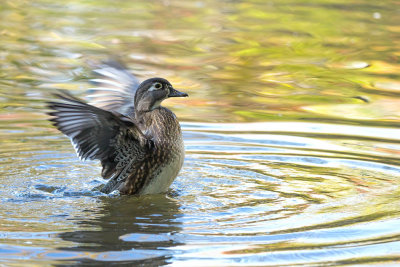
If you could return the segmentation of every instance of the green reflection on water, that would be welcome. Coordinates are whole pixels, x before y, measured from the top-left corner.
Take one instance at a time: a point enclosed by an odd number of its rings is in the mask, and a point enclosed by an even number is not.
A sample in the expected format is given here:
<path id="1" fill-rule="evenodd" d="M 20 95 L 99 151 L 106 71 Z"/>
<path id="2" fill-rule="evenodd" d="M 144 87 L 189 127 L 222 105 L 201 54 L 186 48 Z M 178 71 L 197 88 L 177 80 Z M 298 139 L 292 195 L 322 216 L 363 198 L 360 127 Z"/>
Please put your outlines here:
<path id="1" fill-rule="evenodd" d="M 85 81 L 90 73 L 84 61 L 105 58 L 110 54 L 119 55 L 140 77 L 161 76 L 168 78 L 178 87 L 188 88 L 191 97 L 184 101 L 169 102 L 168 106 L 177 106 L 178 115 L 184 120 L 199 121 L 253 121 L 298 119 L 388 125 L 397 124 L 399 113 L 397 97 L 400 89 L 397 41 L 399 34 L 395 1 L 376 2 L 364 1 L 221 1 L 203 1 L 182 3 L 178 1 L 136 1 L 132 3 L 124 1 L 71 1 L 67 5 L 45 1 L 6 1 L 2 10 L 0 55 L 3 59 L 1 89 L 3 96 L 2 106 L 18 106 L 19 96 L 28 90 L 44 92 L 54 88 L 63 88 L 82 91 L 88 87 Z M 353 97 L 368 99 L 369 103 Z"/>

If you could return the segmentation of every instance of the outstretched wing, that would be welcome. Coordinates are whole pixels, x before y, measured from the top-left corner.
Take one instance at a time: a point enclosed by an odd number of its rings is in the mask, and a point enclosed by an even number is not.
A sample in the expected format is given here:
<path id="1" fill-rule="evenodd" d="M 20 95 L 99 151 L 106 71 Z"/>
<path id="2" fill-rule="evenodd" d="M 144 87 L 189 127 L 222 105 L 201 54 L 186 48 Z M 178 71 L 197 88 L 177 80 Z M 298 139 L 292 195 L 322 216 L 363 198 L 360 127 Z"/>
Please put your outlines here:
<path id="1" fill-rule="evenodd" d="M 90 81 L 97 87 L 89 89 L 88 96 L 90 100 L 89 103 L 97 107 L 110 111 L 114 111 L 127 116 L 132 116 L 134 109 L 134 99 L 136 91 L 140 83 L 138 79 L 125 68 L 122 64 L 115 61 L 107 61 L 100 65 L 95 69 L 93 71 L 98 77 Z"/>
<path id="2" fill-rule="evenodd" d="M 58 102 L 48 102 L 48 107 L 53 110 L 48 114 L 54 117 L 50 119 L 59 130 L 70 138 L 78 154 L 81 159 L 100 159 L 103 167 L 102 176 L 105 178 L 118 178 L 118 176 L 129 168 L 131 164 L 143 160 L 149 148 L 150 150 L 149 141 L 141 132 L 132 120 L 120 114 L 101 109 L 86 103 L 65 91 L 61 91 L 54 95 L 62 101 Z"/>

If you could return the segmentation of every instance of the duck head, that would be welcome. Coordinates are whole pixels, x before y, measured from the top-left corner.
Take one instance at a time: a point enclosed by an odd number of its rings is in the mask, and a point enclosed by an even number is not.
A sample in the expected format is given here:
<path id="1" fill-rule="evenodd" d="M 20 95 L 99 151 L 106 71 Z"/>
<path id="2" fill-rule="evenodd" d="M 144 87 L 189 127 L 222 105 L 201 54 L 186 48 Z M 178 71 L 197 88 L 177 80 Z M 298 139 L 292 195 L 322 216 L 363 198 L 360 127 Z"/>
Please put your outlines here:
<path id="1" fill-rule="evenodd" d="M 136 111 L 147 112 L 159 108 L 162 101 L 170 97 L 187 97 L 188 94 L 179 91 L 173 88 L 171 84 L 165 79 L 161 78 L 152 78 L 142 82 L 139 86 L 136 93 L 135 98 L 135 107 Z"/>

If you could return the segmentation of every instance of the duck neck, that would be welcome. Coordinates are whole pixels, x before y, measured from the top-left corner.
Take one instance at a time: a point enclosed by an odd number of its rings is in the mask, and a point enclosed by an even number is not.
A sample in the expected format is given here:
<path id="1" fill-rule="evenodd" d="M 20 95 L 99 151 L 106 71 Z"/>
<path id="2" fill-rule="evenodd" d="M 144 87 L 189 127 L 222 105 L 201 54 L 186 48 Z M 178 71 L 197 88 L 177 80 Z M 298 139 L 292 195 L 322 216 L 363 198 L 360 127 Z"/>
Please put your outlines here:
<path id="1" fill-rule="evenodd" d="M 143 133 L 146 133 L 151 126 L 153 120 L 153 116 L 151 115 L 155 112 L 152 110 L 136 110 L 135 113 L 135 120 L 137 123 L 140 129 Z"/>

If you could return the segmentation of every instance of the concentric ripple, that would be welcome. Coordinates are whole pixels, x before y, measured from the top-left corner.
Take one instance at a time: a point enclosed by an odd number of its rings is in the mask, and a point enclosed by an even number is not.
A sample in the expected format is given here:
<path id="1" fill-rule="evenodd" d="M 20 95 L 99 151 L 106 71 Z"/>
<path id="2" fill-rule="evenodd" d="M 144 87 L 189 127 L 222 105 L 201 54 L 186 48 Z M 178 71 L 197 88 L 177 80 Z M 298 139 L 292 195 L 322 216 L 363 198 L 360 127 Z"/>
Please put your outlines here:
<path id="1" fill-rule="evenodd" d="M 207 123 L 182 123 L 187 154 L 184 167 L 167 195 L 136 197 L 110 196 L 99 193 L 95 188 L 104 182 L 99 177 L 100 168 L 96 162 L 79 162 L 67 139 L 59 135 L 48 135 L 48 126 L 38 122 L 23 133 L 8 136 L 8 130 L 2 130 L 3 139 L 16 145 L 1 151 L 3 157 L 0 172 L 7 175 L 0 187 L 2 208 L 0 212 L 1 232 L 0 260 L 19 264 L 29 262 L 54 264 L 147 263 L 162 265 L 172 263 L 179 266 L 230 265 L 253 265 L 340 264 L 371 262 L 393 262 L 400 259 L 399 179 L 400 131 L 396 129 L 311 123 L 274 123 L 215 124 Z M 15 122 L 9 121 L 7 128 L 17 128 L 21 121 Z"/>
<path id="2" fill-rule="evenodd" d="M 260 263 L 274 265 L 278 264 L 327 263 L 333 261 L 344 263 L 370 261 L 389 261 L 397 259 L 400 251 L 399 204 L 400 166 L 386 163 L 398 161 L 399 144 L 400 131 L 392 129 L 323 124 L 291 123 L 217 124 L 187 124 L 183 127 L 186 131 L 188 158 L 184 172 L 174 188 L 189 186 L 190 194 L 183 193 L 179 196 L 180 202 L 193 201 L 198 204 L 191 207 L 181 219 L 185 226 L 182 232 L 190 248 L 186 245 L 179 247 L 184 253 L 176 257 L 183 265 L 194 258 L 199 265 L 214 263 L 216 257 L 233 265 Z M 390 152 L 381 148 L 391 146 Z M 328 136 L 341 136 L 334 139 Z"/>

